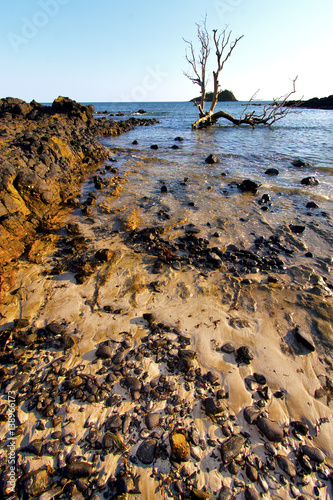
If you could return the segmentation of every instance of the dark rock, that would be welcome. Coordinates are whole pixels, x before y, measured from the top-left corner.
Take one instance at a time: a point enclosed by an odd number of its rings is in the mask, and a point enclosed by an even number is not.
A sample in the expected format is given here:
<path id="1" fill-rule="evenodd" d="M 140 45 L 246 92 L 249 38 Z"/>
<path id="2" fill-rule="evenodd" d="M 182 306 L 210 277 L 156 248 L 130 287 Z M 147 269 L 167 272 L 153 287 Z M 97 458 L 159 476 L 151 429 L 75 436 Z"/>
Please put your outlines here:
<path id="1" fill-rule="evenodd" d="M 109 417 L 105 423 L 105 426 L 106 430 L 115 431 L 121 428 L 122 426 L 122 421 L 121 417 L 117 414 L 115 414 L 110 417 Z"/>
<path id="2" fill-rule="evenodd" d="M 236 351 L 234 344 L 230 343 L 226 343 L 221 347 L 221 351 L 226 353 L 229 354 L 230 354 Z"/>
<path id="3" fill-rule="evenodd" d="M 294 331 L 295 331 L 295 337 L 296 341 L 303 345 L 305 348 L 312 352 L 314 352 L 316 349 L 315 345 L 311 336 L 311 335 L 301 330 L 299 326 L 297 325 Z"/>
<path id="4" fill-rule="evenodd" d="M 294 160 L 291 162 L 293 166 L 302 168 L 303 167 L 311 167 L 311 164 L 302 159 L 298 158 L 299 159 Z"/>
<path id="5" fill-rule="evenodd" d="M 139 114 L 146 114 L 147 113 L 144 109 L 140 109 L 136 112 Z"/>
<path id="6" fill-rule="evenodd" d="M 207 397 L 203 402 L 204 408 L 207 413 L 207 414 L 214 415 L 220 414 L 226 412 L 228 409 L 227 405 L 222 401 L 211 397 Z"/>
<path id="7" fill-rule="evenodd" d="M 296 431 L 304 436 L 308 435 L 309 431 L 309 426 L 305 423 L 301 421 L 294 421 L 290 422 L 290 424 Z"/>
<path id="8" fill-rule="evenodd" d="M 317 204 L 313 201 L 311 201 L 306 204 L 306 208 L 311 209 L 319 208 Z"/>
<path id="9" fill-rule="evenodd" d="M 113 259 L 114 255 L 114 252 L 109 249 L 99 249 L 95 254 L 95 258 L 101 262 L 109 262 Z"/>
<path id="10" fill-rule="evenodd" d="M 233 490 L 229 487 L 224 485 L 220 490 L 217 497 L 217 500 L 235 500 L 236 496 Z"/>
<path id="11" fill-rule="evenodd" d="M 239 363 L 250 364 L 250 363 L 254 358 L 254 353 L 250 347 L 248 346 L 243 346 L 239 348 L 238 348 L 236 352 L 236 362 Z"/>
<path id="12" fill-rule="evenodd" d="M 220 163 L 220 161 L 221 161 L 219 157 L 213 154 L 210 154 L 205 160 L 206 163 L 209 164 L 213 164 Z"/>
<path id="13" fill-rule="evenodd" d="M 167 186 L 163 185 L 161 187 L 161 192 L 162 194 L 166 194 L 168 191 Z"/>
<path id="14" fill-rule="evenodd" d="M 157 413 L 153 413 L 146 415 L 145 420 L 146 425 L 149 430 L 151 430 L 158 426 L 160 422 L 160 415 Z"/>
<path id="15" fill-rule="evenodd" d="M 253 424 L 258 419 L 262 412 L 260 409 L 252 406 L 251 406 L 244 408 L 244 417 L 246 421 L 250 424 Z"/>
<path id="16" fill-rule="evenodd" d="M 311 176 L 310 177 L 304 178 L 301 180 L 301 184 L 309 186 L 314 186 L 319 184 L 319 182 L 315 177 Z"/>
<path id="17" fill-rule="evenodd" d="M 157 440 L 149 438 L 141 443 L 137 450 L 136 455 L 139 460 L 144 464 L 148 465 L 152 463 L 154 461 L 155 457 L 155 452 L 157 444 Z"/>
<path id="18" fill-rule="evenodd" d="M 132 143 L 132 145 L 138 145 L 138 141 L 136 140 L 135 139 Z"/>
<path id="19" fill-rule="evenodd" d="M 271 176 L 275 176 L 279 175 L 279 171 L 277 169 L 273 168 L 270 168 L 265 171 L 265 174 Z"/>
<path id="20" fill-rule="evenodd" d="M 172 145 L 171 148 L 175 150 L 180 148 L 179 147 L 178 145 L 177 145 Z"/>
<path id="21" fill-rule="evenodd" d="M 293 478 L 297 475 L 295 466 L 293 462 L 287 457 L 282 455 L 277 455 L 277 460 L 278 464 L 282 471 L 286 473 L 289 476 Z"/>
<path id="22" fill-rule="evenodd" d="M 174 138 L 175 141 L 182 142 L 184 140 L 183 137 L 178 136 Z"/>
<path id="23" fill-rule="evenodd" d="M 37 497 L 47 490 L 51 483 L 51 478 L 47 470 L 45 468 L 33 471 L 23 476 L 20 481 L 21 488 L 24 493 L 25 498 L 29 498 L 28 499 Z"/>
<path id="24" fill-rule="evenodd" d="M 158 145 L 156 144 L 154 144 L 150 146 L 151 149 L 156 150 L 158 149 Z"/>
<path id="25" fill-rule="evenodd" d="M 22 450 L 22 451 L 34 454 L 34 455 L 41 456 L 42 454 L 42 450 L 44 442 L 42 439 L 36 439 L 32 441 Z"/>
<path id="26" fill-rule="evenodd" d="M 290 230 L 294 233 L 297 234 L 302 234 L 305 230 L 305 226 L 301 225 L 289 225 Z"/>
<path id="27" fill-rule="evenodd" d="M 47 454 L 53 456 L 54 456 L 58 455 L 60 448 L 60 441 L 58 440 L 54 440 L 52 441 L 48 441 L 44 444 L 43 449 L 43 454 Z"/>
<path id="28" fill-rule="evenodd" d="M 139 378 L 131 376 L 127 376 L 125 380 L 125 384 L 130 390 L 131 391 L 140 391 L 142 387 L 142 382 Z"/>
<path id="29" fill-rule="evenodd" d="M 221 453 L 222 463 L 225 465 L 229 464 L 233 460 L 238 457 L 242 450 L 246 440 L 241 434 L 237 434 L 232 436 L 223 442 L 220 449 Z"/>
<path id="30" fill-rule="evenodd" d="M 218 102 L 226 102 L 237 101 L 237 100 L 232 92 L 226 89 L 222 91 L 221 91 L 218 96 Z M 213 92 L 207 92 L 206 95 L 206 102 L 212 102 L 213 96 Z M 200 101 L 201 97 L 196 97 L 190 100 L 190 102 L 195 102 Z"/>
<path id="31" fill-rule="evenodd" d="M 247 485 L 245 489 L 244 496 L 245 500 L 260 500 L 260 496 L 257 490 L 251 485 Z"/>
<path id="32" fill-rule="evenodd" d="M 239 189 L 243 192 L 249 192 L 255 194 L 257 193 L 257 191 L 261 185 L 261 184 L 256 182 L 249 179 L 245 179 L 247 180 L 242 181 L 242 183 L 238 185 Z"/>
<path id="33" fill-rule="evenodd" d="M 29 320 L 25 318 L 20 318 L 18 319 L 14 319 L 14 322 L 15 328 L 20 329 L 27 328 L 29 325 Z"/>
<path id="34" fill-rule="evenodd" d="M 256 482 L 258 479 L 258 472 L 255 467 L 249 464 L 246 464 L 246 470 L 245 468 L 246 475 L 251 482 Z"/>
<path id="35" fill-rule="evenodd" d="M 284 439 L 284 435 L 283 431 L 277 423 L 272 421 L 267 418 L 263 417 L 259 417 L 255 422 L 258 427 L 268 440 L 272 442 L 280 442 Z"/>
<path id="36" fill-rule="evenodd" d="M 73 461 L 66 466 L 63 471 L 63 475 L 68 478 L 71 479 L 82 478 L 86 477 L 88 478 L 92 475 L 94 470 L 92 464 L 91 464 L 87 462 L 79 462 Z"/>
<path id="37" fill-rule="evenodd" d="M 265 385 L 266 383 L 266 377 L 264 375 L 256 373 L 253 374 L 253 375 L 256 381 L 261 385 Z"/>
<path id="38" fill-rule="evenodd" d="M 324 453 L 319 449 L 315 447 L 307 445 L 301 445 L 300 450 L 301 454 L 307 456 L 312 461 L 320 464 L 324 462 L 326 458 Z"/>
<path id="39" fill-rule="evenodd" d="M 96 356 L 99 358 L 103 359 L 107 359 L 111 358 L 112 354 L 112 351 L 110 346 L 104 344 L 100 344 L 96 352 Z"/>

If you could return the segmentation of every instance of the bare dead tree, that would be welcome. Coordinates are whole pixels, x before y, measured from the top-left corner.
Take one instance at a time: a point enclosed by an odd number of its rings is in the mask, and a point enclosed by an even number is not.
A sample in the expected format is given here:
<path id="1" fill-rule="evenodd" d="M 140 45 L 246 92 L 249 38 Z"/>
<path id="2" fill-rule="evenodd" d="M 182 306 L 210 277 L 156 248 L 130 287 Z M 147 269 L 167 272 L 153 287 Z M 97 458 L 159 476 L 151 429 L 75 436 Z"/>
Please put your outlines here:
<path id="1" fill-rule="evenodd" d="M 184 73 L 193 83 L 199 85 L 200 89 L 200 99 L 194 102 L 199 111 L 199 119 L 192 124 L 192 128 L 200 128 L 209 126 L 215 124 L 219 118 L 227 119 L 235 125 L 240 125 L 247 124 L 254 128 L 258 125 L 270 125 L 284 117 L 292 110 L 291 106 L 285 107 L 286 102 L 295 91 L 295 85 L 297 77 L 293 80 L 293 90 L 284 96 L 274 99 L 272 103 L 263 107 L 262 111 L 259 115 L 254 111 L 248 112 L 251 105 L 256 94 L 253 95 L 247 104 L 240 118 L 236 118 L 222 110 L 214 112 L 216 106 L 218 102 L 218 97 L 221 91 L 219 80 L 220 76 L 225 64 L 230 57 L 237 44 L 243 37 L 243 35 L 230 42 L 232 32 L 225 29 L 218 33 L 218 30 L 214 29 L 212 40 L 207 29 L 206 17 L 202 25 L 197 24 L 197 36 L 200 46 L 200 51 L 198 56 L 195 55 L 195 51 L 193 43 L 184 39 L 190 51 L 186 53 L 186 59 L 190 65 L 192 73 Z M 216 57 L 216 69 L 213 73 L 213 83 L 214 87 L 211 105 L 209 111 L 205 112 L 206 97 L 207 91 L 207 64 L 211 50 L 209 45 L 213 44 Z"/>

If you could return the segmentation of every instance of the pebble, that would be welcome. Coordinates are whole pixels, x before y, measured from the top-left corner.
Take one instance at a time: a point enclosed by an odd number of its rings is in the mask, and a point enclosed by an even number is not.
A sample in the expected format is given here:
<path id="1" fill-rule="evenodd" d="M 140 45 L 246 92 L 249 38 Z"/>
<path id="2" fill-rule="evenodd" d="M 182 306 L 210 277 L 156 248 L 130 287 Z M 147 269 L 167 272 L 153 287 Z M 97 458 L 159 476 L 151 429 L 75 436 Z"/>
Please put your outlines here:
<path id="1" fill-rule="evenodd" d="M 221 162 L 220 158 L 216 155 L 214 154 L 210 154 L 205 160 L 206 163 L 209 164 L 214 164 L 219 163 Z"/>
<path id="2" fill-rule="evenodd" d="M 160 415 L 157 413 L 153 413 L 146 415 L 145 420 L 146 425 L 149 430 L 151 430 L 158 426 L 160 423 Z"/>
<path id="3" fill-rule="evenodd" d="M 244 446 L 246 439 L 241 434 L 237 434 L 232 436 L 223 442 L 220 449 L 221 453 L 222 463 L 226 465 L 238 456 L 241 452 Z"/>
<path id="4" fill-rule="evenodd" d="M 320 464 L 324 462 L 326 458 L 324 453 L 319 449 L 316 447 L 311 446 L 307 445 L 302 445 L 300 448 L 300 452 L 304 455 L 308 457 L 312 461 Z"/>
<path id="5" fill-rule="evenodd" d="M 149 438 L 147 439 L 141 443 L 137 450 L 136 455 L 139 460 L 144 464 L 148 465 L 152 463 L 154 461 L 155 457 L 155 452 L 157 444 L 157 440 Z"/>
<path id="6" fill-rule="evenodd" d="M 288 457 L 281 455 L 277 455 L 277 462 L 282 471 L 286 473 L 290 478 L 296 477 L 297 473 L 296 474 L 296 469 L 294 464 Z"/>
<path id="7" fill-rule="evenodd" d="M 272 421 L 267 418 L 263 417 L 259 417 L 255 422 L 258 427 L 268 440 L 272 442 L 280 442 L 284 439 L 284 435 L 283 431 L 277 423 Z"/>
<path id="8" fill-rule="evenodd" d="M 184 433 L 177 431 L 173 431 L 170 435 L 169 439 L 171 448 L 172 456 L 177 462 L 187 462 L 190 458 L 191 454 L 190 453 L 190 447 L 188 442 Z"/>

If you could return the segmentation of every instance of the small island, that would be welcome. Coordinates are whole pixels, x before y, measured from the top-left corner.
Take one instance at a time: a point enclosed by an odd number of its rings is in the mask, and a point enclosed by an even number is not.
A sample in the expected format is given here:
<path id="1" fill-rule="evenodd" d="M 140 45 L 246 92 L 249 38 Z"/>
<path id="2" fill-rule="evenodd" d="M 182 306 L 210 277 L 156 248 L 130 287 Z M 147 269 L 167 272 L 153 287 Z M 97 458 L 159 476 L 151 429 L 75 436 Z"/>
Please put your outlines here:
<path id="1" fill-rule="evenodd" d="M 218 97 L 218 102 L 227 102 L 238 101 L 232 92 L 228 90 L 225 90 L 221 91 Z M 212 102 L 213 94 L 213 92 L 207 92 L 206 97 L 206 102 Z M 194 102 L 198 101 L 202 98 L 200 97 L 196 97 L 192 99 L 191 98 L 190 102 Z"/>

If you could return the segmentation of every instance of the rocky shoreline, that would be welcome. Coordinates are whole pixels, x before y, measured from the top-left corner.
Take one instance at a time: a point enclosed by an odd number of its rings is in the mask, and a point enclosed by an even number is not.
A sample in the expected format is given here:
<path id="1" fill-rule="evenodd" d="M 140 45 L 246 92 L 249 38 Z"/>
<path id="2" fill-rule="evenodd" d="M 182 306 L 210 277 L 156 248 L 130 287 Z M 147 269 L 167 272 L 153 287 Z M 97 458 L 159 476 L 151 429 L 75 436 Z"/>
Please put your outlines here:
<path id="1" fill-rule="evenodd" d="M 0 272 L 4 273 L 6 265 L 26 252 L 30 260 L 36 260 L 43 246 L 43 241 L 46 245 L 52 240 L 51 235 L 44 235 L 58 224 L 64 211 L 60 213 L 61 208 L 75 205 L 75 198 L 86 175 L 109 156 L 109 152 L 100 143 L 96 137 L 117 135 L 130 130 L 135 126 L 150 125 L 156 121 L 138 118 L 116 122 L 104 119 L 93 120 L 93 106 L 84 106 L 67 98 L 60 97 L 50 106 L 44 106 L 33 101 L 29 104 L 19 99 L 10 98 L 0 99 Z"/>
<path id="2" fill-rule="evenodd" d="M 332 311 L 332 284 L 329 278 L 331 261 L 315 257 L 311 266 L 303 261 L 312 258 L 300 236 L 305 227 L 297 225 L 276 230 L 271 236 L 255 238 L 253 246 L 233 243 L 223 246 L 218 229 L 209 222 L 208 232 L 167 209 L 168 191 L 164 183 L 153 200 L 154 224 L 148 225 L 142 216 L 151 204 L 147 196 L 130 202 L 127 188 L 138 175 L 139 158 L 102 147 L 96 137 L 115 134 L 151 121 L 110 122 L 92 120 L 92 109 L 61 98 L 41 121 L 30 141 L 35 147 L 48 132 L 42 129 L 43 120 L 56 125 L 61 142 L 55 177 L 43 176 L 55 201 L 47 202 L 47 190 L 40 186 L 37 200 L 16 181 L 6 184 L 15 188 L 24 202 L 20 210 L 28 222 L 32 214 L 24 215 L 25 205 L 38 219 L 29 243 L 23 238 L 27 259 L 18 259 L 0 311 L 0 427 L 3 438 L 0 450 L 0 490 L 4 498 L 100 500 L 105 499 L 192 499 L 215 498 L 219 500 L 272 498 L 323 499 L 332 493 L 333 483 L 332 427 L 333 370 L 331 325 Z M 7 120 L 20 139 L 15 153 L 13 138 L 7 159 L 47 154 L 22 143 L 21 113 L 34 113 L 36 105 L 27 108 L 21 101 L 5 105 L 21 108 L 18 119 L 11 112 Z M 260 186 L 248 180 L 237 185 L 244 204 L 266 206 L 252 201 Z M 15 451 L 15 474 L 8 468 L 11 446 Z M 68 172 L 69 181 L 61 188 L 65 194 L 60 196 L 61 171 Z M 72 173 L 83 177 L 90 172 L 81 190 Z M 53 130 L 47 142 L 55 152 L 56 135 Z M 42 240 L 49 238 L 50 246 L 39 247 Z M 61 206 L 60 221 L 52 219 Z M 16 492 L 10 490 L 14 476 Z M 127 168 L 121 169 L 122 154 Z M 176 179 L 186 185 L 190 179 Z"/>

